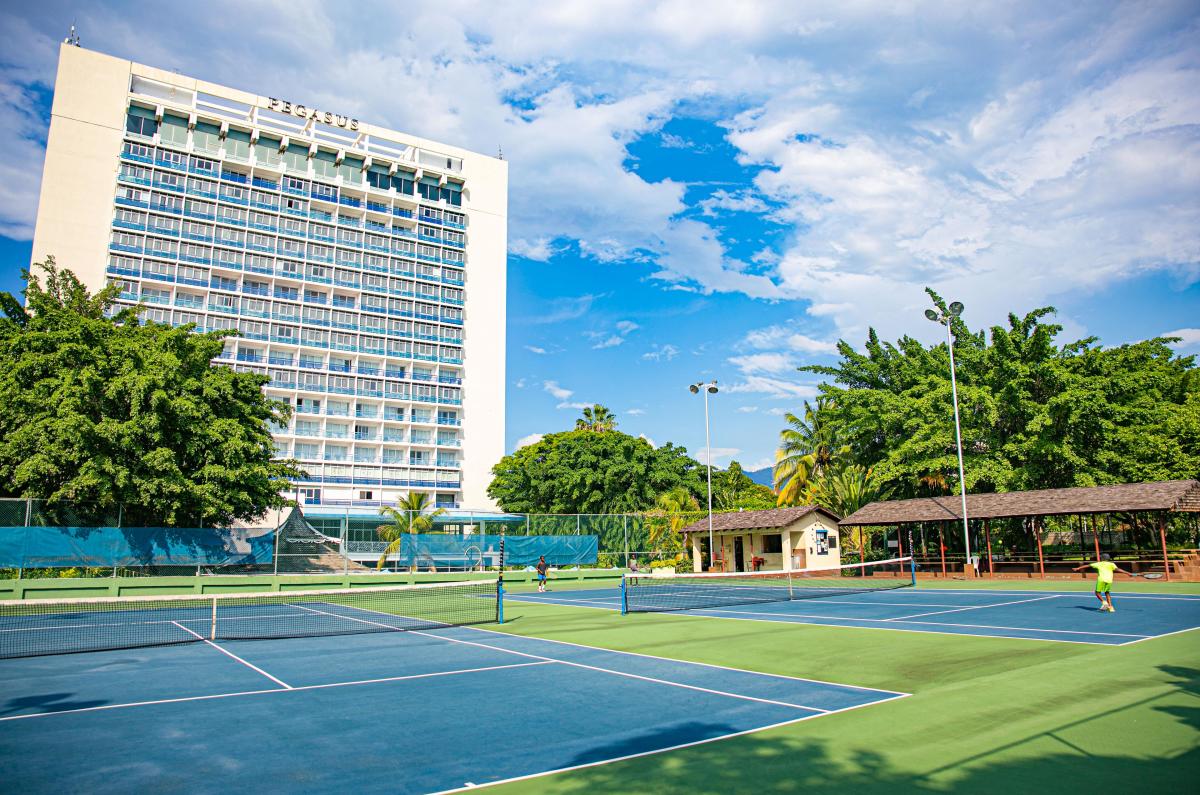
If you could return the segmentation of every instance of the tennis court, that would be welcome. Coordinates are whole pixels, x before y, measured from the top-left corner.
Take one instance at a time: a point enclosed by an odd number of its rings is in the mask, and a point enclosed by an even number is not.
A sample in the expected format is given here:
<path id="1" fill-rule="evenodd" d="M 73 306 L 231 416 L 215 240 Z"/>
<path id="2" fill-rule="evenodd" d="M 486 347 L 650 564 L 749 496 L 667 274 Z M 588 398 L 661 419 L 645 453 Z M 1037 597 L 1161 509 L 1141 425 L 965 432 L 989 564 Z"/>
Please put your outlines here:
<path id="1" fill-rule="evenodd" d="M 813 594 L 816 598 L 798 592 L 794 599 L 770 594 L 741 596 L 735 592 L 746 589 L 734 585 L 718 593 L 703 585 L 701 594 L 692 595 L 691 581 L 687 577 L 658 579 L 643 576 L 627 585 L 630 608 L 644 603 L 646 611 L 673 610 L 714 618 L 838 626 L 897 631 L 997 637 L 1088 644 L 1125 645 L 1200 628 L 1200 596 L 1115 592 L 1116 613 L 1100 613 L 1089 582 L 1081 581 L 1075 589 L 1061 591 L 983 590 L 911 587 L 905 580 L 887 580 L 872 586 Z M 568 589 L 510 595 L 513 600 L 617 611 L 622 610 L 622 589 L 614 588 Z"/>
<path id="2" fill-rule="evenodd" d="M 207 596 L 10 604 L 0 612 L 0 730 L 0 771 L 14 792 L 377 789 L 404 792 L 452 791 L 685 747 L 902 698 L 904 693 L 834 684 L 505 634 L 490 628 L 500 606 L 492 583 L 466 585 L 237 596 Z"/>

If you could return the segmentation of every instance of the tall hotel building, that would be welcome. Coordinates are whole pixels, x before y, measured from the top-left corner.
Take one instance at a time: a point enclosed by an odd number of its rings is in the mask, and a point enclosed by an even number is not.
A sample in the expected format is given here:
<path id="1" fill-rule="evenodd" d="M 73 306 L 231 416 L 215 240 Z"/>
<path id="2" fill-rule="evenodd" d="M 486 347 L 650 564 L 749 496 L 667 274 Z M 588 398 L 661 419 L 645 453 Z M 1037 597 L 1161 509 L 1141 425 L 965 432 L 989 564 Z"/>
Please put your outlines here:
<path id="1" fill-rule="evenodd" d="M 241 335 L 227 340 L 220 363 L 270 377 L 265 392 L 295 408 L 290 426 L 276 430 L 277 455 L 298 459 L 310 477 L 296 484 L 306 504 L 369 506 L 421 491 L 442 507 L 486 507 L 490 468 L 504 454 L 507 165 L 504 161 L 373 125 L 340 109 L 309 106 L 300 89 L 283 98 L 259 96 L 64 44 L 60 53 L 33 250 L 35 262 L 51 254 L 94 290 L 116 282 L 122 303 L 144 303 L 148 320 L 209 330 L 236 329 Z"/>

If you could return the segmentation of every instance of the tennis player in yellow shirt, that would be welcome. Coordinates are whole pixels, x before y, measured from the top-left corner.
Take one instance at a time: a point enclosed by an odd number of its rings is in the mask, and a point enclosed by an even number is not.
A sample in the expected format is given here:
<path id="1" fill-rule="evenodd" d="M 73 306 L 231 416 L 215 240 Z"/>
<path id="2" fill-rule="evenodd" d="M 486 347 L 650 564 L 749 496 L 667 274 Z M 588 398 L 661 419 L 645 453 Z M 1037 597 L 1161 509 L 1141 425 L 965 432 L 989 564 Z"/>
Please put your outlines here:
<path id="1" fill-rule="evenodd" d="M 1116 564 L 1112 563 L 1110 557 L 1107 553 L 1102 553 L 1099 561 L 1074 568 L 1073 571 L 1079 572 L 1089 568 L 1096 569 L 1097 577 L 1095 588 L 1095 595 L 1100 601 L 1100 611 L 1115 612 L 1111 598 L 1111 589 L 1115 571 L 1134 577 L 1132 573 L 1119 568 Z"/>

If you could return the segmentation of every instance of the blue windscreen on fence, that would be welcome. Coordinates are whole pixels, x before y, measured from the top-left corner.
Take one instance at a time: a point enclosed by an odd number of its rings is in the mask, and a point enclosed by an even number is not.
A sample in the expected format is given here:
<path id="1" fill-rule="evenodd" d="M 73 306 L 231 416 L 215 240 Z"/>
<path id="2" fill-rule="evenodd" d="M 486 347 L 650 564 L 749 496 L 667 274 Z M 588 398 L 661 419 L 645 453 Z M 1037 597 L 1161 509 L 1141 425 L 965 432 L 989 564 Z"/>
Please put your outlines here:
<path id="1" fill-rule="evenodd" d="M 273 528 L 144 528 L 19 526 L 0 528 L 0 568 L 124 567 L 270 564 L 273 560 L 275 532 Z"/>
<path id="2" fill-rule="evenodd" d="M 388 559 L 401 567 L 448 566 L 469 568 L 481 564 L 488 566 L 500 565 L 500 535 L 486 534 L 453 535 L 432 533 L 428 534 L 406 534 L 402 537 L 399 558 Z M 509 536 L 505 536 L 504 561 L 506 566 L 530 566 L 536 564 L 540 556 L 544 556 L 549 564 L 556 566 L 591 564 L 597 563 L 598 537 L 593 535 L 537 536 Z"/>

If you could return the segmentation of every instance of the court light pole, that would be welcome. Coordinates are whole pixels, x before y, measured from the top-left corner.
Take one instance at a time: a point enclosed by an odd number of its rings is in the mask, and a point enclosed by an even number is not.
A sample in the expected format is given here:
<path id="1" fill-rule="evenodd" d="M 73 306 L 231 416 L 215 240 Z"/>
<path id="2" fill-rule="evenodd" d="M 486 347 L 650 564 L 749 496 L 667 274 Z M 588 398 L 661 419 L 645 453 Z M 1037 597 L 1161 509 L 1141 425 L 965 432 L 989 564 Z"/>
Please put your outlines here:
<path id="1" fill-rule="evenodd" d="M 708 520 L 710 555 L 709 568 L 710 572 L 715 565 L 715 552 L 713 532 L 712 487 L 711 477 L 712 471 L 710 429 L 708 395 L 718 393 L 717 381 L 715 379 L 708 383 L 699 382 L 689 386 L 689 390 L 694 394 L 700 393 L 703 389 L 705 412 L 707 479 Z"/>
<path id="2" fill-rule="evenodd" d="M 953 340 L 951 326 L 952 320 L 959 317 L 965 309 L 963 303 L 955 301 L 949 304 L 947 311 L 939 313 L 931 309 L 925 311 L 926 319 L 946 326 L 951 379 L 958 463 L 960 478 L 960 491 L 966 565 L 971 563 L 970 548 L 962 444 L 953 349 Z"/>

